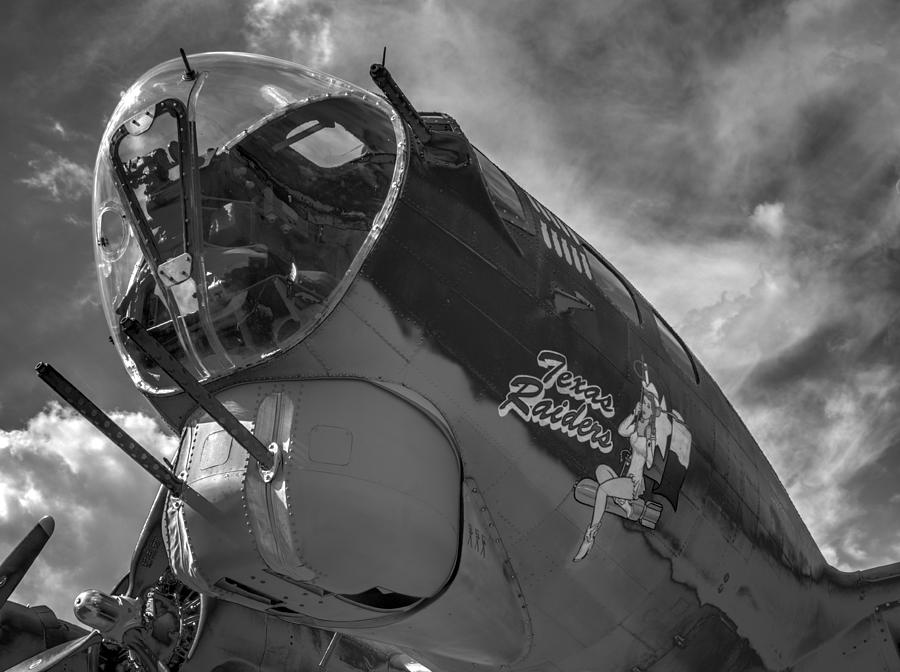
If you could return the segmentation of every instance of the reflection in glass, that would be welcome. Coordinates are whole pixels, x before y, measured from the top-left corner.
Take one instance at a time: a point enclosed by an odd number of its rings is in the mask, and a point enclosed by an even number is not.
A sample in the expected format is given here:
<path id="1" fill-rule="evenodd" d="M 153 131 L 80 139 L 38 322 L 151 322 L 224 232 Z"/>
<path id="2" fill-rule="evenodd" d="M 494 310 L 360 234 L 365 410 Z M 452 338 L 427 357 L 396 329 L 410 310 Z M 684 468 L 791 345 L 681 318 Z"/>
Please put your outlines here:
<path id="1" fill-rule="evenodd" d="M 596 285 L 609 300 L 635 323 L 639 323 L 638 311 L 633 297 L 629 289 L 619 277 L 591 248 L 584 246 L 582 250 L 586 253 L 591 277 Z"/>
<path id="2" fill-rule="evenodd" d="M 169 112 L 162 112 L 153 119 L 150 127 L 138 135 L 125 135 L 116 148 L 116 158 L 119 168 L 125 179 L 127 188 L 140 208 L 140 213 L 149 229 L 160 260 L 165 260 L 183 251 L 183 227 L 182 190 L 177 121 Z"/>
<path id="3" fill-rule="evenodd" d="M 480 152 L 476 150 L 479 165 L 492 202 L 501 218 L 506 221 L 533 234 L 535 230 L 526 216 L 515 188 L 509 178 L 492 162 Z"/>
<path id="4" fill-rule="evenodd" d="M 290 110 L 215 152 L 199 173 L 204 234 L 203 257 L 209 311 L 218 336 L 232 360 L 253 357 L 261 350 L 276 349 L 312 320 L 342 278 L 366 238 L 374 218 L 384 201 L 393 171 L 396 149 L 391 121 L 356 99 L 326 98 Z"/>
<path id="5" fill-rule="evenodd" d="M 122 335 L 118 321 L 126 315 L 140 322 L 202 381 L 254 364 L 295 344 L 327 314 L 353 280 L 367 250 L 372 247 L 398 194 L 406 162 L 402 124 L 384 100 L 348 83 L 285 61 L 241 54 L 203 54 L 191 59 L 200 76 L 191 82 L 182 79 L 183 63 L 175 59 L 149 72 L 124 95 L 107 128 L 96 164 L 94 202 L 97 260 L 105 310 L 116 347 L 137 385 L 154 393 L 173 391 L 170 382 Z M 123 214 L 128 227 L 123 235 L 121 220 L 103 212 Z"/>

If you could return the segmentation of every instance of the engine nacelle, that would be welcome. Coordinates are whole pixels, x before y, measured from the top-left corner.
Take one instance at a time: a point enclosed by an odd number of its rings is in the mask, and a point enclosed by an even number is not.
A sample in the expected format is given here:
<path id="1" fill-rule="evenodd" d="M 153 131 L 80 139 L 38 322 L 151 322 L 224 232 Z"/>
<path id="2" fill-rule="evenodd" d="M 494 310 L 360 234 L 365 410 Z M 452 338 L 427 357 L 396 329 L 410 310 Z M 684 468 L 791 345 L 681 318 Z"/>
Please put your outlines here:
<path id="1" fill-rule="evenodd" d="M 74 602 L 73 609 L 76 618 L 84 624 L 99 631 L 108 639 L 121 640 L 125 631 L 141 625 L 141 613 L 140 602 L 136 599 L 120 595 L 112 596 L 95 589 L 84 591 L 77 596 Z"/>

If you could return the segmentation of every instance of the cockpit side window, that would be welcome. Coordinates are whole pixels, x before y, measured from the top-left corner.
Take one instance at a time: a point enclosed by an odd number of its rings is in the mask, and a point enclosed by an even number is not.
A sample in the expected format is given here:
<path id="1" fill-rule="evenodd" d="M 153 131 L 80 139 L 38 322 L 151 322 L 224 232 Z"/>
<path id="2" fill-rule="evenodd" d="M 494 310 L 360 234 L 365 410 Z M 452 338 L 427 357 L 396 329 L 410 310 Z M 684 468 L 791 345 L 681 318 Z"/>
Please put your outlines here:
<path id="1" fill-rule="evenodd" d="M 655 321 L 661 337 L 662 344 L 667 353 L 684 373 L 696 383 L 699 383 L 699 376 L 692 357 L 687 349 L 681 340 L 662 318 L 654 312 Z"/>
<path id="2" fill-rule="evenodd" d="M 276 149 L 280 151 L 288 147 L 321 168 L 334 168 L 364 156 L 366 149 L 364 143 L 342 126 L 333 122 L 329 126 L 318 120 L 311 120 L 305 122 L 288 132 L 284 141 Z"/>
<path id="3" fill-rule="evenodd" d="M 516 187 L 508 177 L 492 162 L 477 149 L 475 151 L 487 191 L 495 208 L 501 219 L 533 235 L 535 234 L 535 229 L 533 224 L 526 214 L 520 200 Z"/>
<path id="4" fill-rule="evenodd" d="M 586 244 L 583 248 L 587 258 L 589 275 L 601 292 L 621 311 L 635 323 L 640 323 L 639 313 L 634 299 L 628 287 L 610 267 Z"/>

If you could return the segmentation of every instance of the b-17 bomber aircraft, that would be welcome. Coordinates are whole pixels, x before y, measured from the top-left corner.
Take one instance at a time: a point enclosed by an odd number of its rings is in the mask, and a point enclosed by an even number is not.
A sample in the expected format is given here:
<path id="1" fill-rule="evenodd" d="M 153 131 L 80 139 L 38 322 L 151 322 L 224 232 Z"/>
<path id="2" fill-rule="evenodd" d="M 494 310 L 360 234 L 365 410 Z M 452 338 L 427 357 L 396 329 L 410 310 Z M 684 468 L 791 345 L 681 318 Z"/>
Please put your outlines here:
<path id="1" fill-rule="evenodd" d="M 846 574 L 828 565 L 759 447 L 707 372 L 646 300 L 594 248 L 474 147 L 453 117 L 416 111 L 381 63 L 371 69 L 379 94 L 299 65 L 253 54 L 183 54 L 138 78 L 113 112 L 97 154 L 93 206 L 96 259 L 103 303 L 113 342 L 135 385 L 181 440 L 172 464 L 159 463 L 48 363 L 37 374 L 159 482 L 159 491 L 141 531 L 127 576 L 107 593 L 93 587 L 74 598 L 75 625 L 44 607 L 27 607 L 6 600 L 54 528 L 45 517 L 0 566 L 0 668 L 18 671 L 216 672 L 405 672 L 702 672 L 900 671 L 900 564 Z"/>

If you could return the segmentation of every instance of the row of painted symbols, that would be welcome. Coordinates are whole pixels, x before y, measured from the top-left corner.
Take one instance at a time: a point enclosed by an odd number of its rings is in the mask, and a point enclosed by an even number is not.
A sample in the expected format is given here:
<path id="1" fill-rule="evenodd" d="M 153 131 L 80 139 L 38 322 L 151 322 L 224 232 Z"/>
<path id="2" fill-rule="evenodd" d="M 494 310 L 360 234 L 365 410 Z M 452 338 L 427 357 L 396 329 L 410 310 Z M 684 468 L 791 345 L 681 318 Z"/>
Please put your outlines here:
<path id="1" fill-rule="evenodd" d="M 592 279 L 587 257 L 574 234 L 562 221 L 529 194 L 526 194 L 533 208 L 537 212 L 542 236 L 547 248 L 554 250 L 559 257 L 564 259 L 579 272 Z"/>

